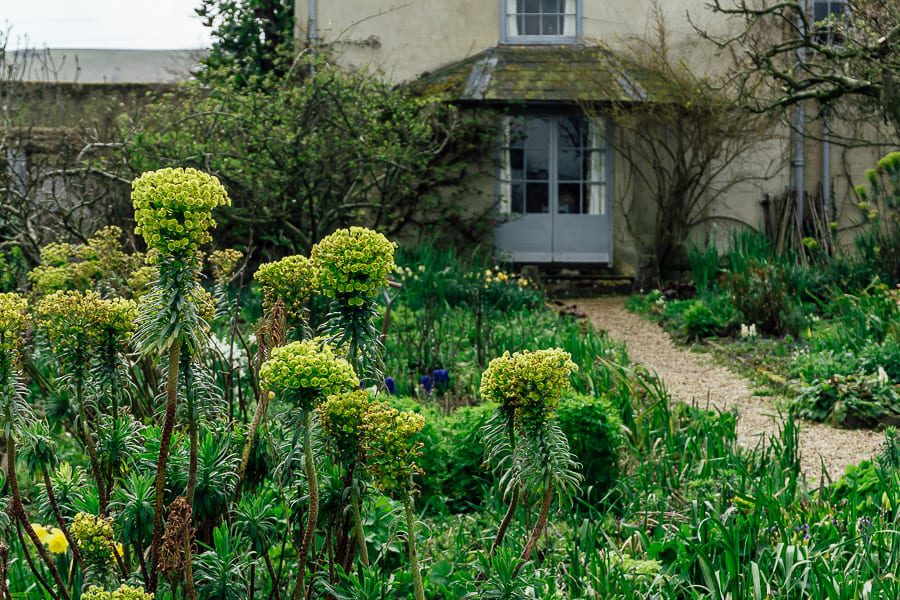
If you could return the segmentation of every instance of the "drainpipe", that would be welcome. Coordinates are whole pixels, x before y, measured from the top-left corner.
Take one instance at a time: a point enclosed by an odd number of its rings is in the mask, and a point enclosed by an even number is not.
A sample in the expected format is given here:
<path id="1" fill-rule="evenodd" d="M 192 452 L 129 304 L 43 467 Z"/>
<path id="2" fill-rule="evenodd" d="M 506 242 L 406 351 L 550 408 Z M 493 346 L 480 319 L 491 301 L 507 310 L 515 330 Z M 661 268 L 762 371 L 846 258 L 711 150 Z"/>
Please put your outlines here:
<path id="1" fill-rule="evenodd" d="M 318 12 L 318 0 L 308 0 L 308 42 L 313 58 L 315 58 L 318 41 L 317 14 Z M 315 68 L 314 61 L 313 62 L 313 69 Z"/>
<path id="2" fill-rule="evenodd" d="M 826 223 L 830 222 L 831 182 L 830 183 L 831 172 L 831 158 L 830 123 L 828 109 L 823 110 L 823 135 L 822 158 L 823 198 L 823 210 Z"/>
<path id="3" fill-rule="evenodd" d="M 796 196 L 798 220 L 802 227 L 804 216 L 804 171 L 805 165 L 804 158 L 805 128 L 806 120 L 804 106 L 798 103 L 795 108 L 794 123 L 794 143 L 791 163 L 793 171 L 793 188 Z M 804 48 L 797 48 L 797 65 L 805 63 L 805 52 Z M 797 29 L 803 34 L 808 34 L 804 30 L 804 22 L 803 15 L 797 14 Z M 808 0 L 803 0 L 802 4 L 804 12 L 808 15 Z"/>

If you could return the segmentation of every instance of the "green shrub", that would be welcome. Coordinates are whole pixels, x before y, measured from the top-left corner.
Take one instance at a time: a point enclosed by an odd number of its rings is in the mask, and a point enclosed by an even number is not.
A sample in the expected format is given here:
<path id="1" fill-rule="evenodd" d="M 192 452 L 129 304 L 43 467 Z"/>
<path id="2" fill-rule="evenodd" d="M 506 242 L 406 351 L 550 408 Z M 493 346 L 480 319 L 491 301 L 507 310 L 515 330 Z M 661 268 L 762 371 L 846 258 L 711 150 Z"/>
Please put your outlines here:
<path id="1" fill-rule="evenodd" d="M 725 279 L 725 286 L 735 306 L 742 314 L 746 323 L 755 324 L 760 332 L 776 335 L 790 334 L 796 336 L 802 328 L 804 319 L 797 292 L 790 287 L 784 270 L 776 264 L 751 260 L 747 264 L 745 269 L 733 271 Z"/>
<path id="2" fill-rule="evenodd" d="M 620 473 L 620 450 L 624 442 L 623 427 L 617 410 L 608 399 L 601 397 L 593 397 L 581 394 L 575 394 L 563 399 L 558 408 L 559 423 L 569 442 L 570 449 L 581 464 L 583 479 L 583 492 L 589 501 L 599 501 L 615 485 Z"/>
<path id="3" fill-rule="evenodd" d="M 877 375 L 835 375 L 827 379 L 814 381 L 806 387 L 795 401 L 794 406 L 800 416 L 817 421 L 828 421 L 836 425 L 842 425 L 850 427 L 874 427 L 881 423 L 900 423 L 900 397 L 897 384 L 892 384 L 883 372 Z"/>

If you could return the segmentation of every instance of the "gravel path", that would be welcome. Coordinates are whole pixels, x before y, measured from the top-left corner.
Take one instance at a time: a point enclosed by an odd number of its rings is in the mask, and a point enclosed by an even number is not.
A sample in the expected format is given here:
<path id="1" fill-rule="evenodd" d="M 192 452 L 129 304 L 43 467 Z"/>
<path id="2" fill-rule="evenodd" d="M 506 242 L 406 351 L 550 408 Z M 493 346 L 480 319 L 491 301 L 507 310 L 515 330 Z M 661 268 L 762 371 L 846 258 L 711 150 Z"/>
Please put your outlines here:
<path id="1" fill-rule="evenodd" d="M 624 297 L 604 297 L 576 301 L 579 310 L 584 311 L 598 329 L 606 330 L 611 338 L 625 343 L 630 357 L 658 375 L 665 383 L 673 399 L 700 406 L 725 410 L 736 408 L 739 414 L 737 430 L 738 442 L 747 447 L 754 447 L 766 436 L 777 432 L 778 413 L 765 397 L 754 396 L 749 382 L 744 378 L 714 363 L 710 357 L 678 347 L 657 324 L 626 310 Z M 874 456 L 883 438 L 882 435 L 871 431 L 839 429 L 803 420 L 800 424 L 800 446 L 802 469 L 811 485 L 819 485 L 822 462 L 832 478 L 840 477 L 846 466 Z"/>

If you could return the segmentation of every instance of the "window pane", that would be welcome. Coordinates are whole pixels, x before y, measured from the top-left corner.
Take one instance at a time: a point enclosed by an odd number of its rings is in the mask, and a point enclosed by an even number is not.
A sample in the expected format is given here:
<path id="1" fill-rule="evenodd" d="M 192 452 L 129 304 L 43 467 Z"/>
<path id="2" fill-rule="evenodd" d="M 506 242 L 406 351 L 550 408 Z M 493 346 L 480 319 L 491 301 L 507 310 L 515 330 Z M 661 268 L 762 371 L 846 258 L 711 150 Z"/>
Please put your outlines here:
<path id="1" fill-rule="evenodd" d="M 577 183 L 566 183 L 558 185 L 558 212 L 561 214 L 581 214 L 581 203 L 580 198 L 582 185 Z"/>
<path id="2" fill-rule="evenodd" d="M 564 18 L 562 33 L 561 35 L 573 37 L 577 35 L 576 26 L 576 16 L 573 14 L 567 14 Z"/>
<path id="3" fill-rule="evenodd" d="M 545 213 L 549 212 L 549 185 L 546 183 L 526 183 L 526 209 L 528 214 L 537 213 Z"/>
<path id="4" fill-rule="evenodd" d="M 545 35 L 554 36 L 561 35 L 561 27 L 562 15 L 544 15 L 542 18 L 542 27 L 543 25 L 542 34 Z"/>
<path id="5" fill-rule="evenodd" d="M 560 180 L 577 181 L 581 180 L 582 168 L 582 151 L 575 149 L 566 149 L 558 151 L 558 176 Z"/>
<path id="6" fill-rule="evenodd" d="M 546 148 L 530 148 L 525 150 L 526 162 L 526 179 L 533 180 L 549 180 L 549 162 Z"/>
<path id="7" fill-rule="evenodd" d="M 542 0 L 542 12 L 547 13 L 560 13 L 564 12 L 564 4 L 565 0 Z"/>
<path id="8" fill-rule="evenodd" d="M 606 188 L 605 184 L 585 184 L 584 191 L 585 195 L 586 213 L 593 215 L 599 215 L 606 214 Z"/>
<path id="9" fill-rule="evenodd" d="M 540 35 L 540 31 L 541 17 L 538 15 L 526 15 L 521 17 L 523 25 L 520 28 L 520 35 Z"/>
<path id="10" fill-rule="evenodd" d="M 831 8 L 830 12 L 837 15 L 842 15 L 847 12 L 848 12 L 848 8 L 846 2 L 831 2 Z"/>
<path id="11" fill-rule="evenodd" d="M 511 212 L 515 214 L 524 214 L 525 202 L 525 192 L 523 184 L 513 184 L 510 191 L 511 195 Z"/>
<path id="12" fill-rule="evenodd" d="M 509 147 L 518 148 L 524 147 L 527 136 L 526 125 L 526 121 L 521 118 L 512 118 L 509 122 Z"/>
<path id="13" fill-rule="evenodd" d="M 525 13 L 536 14 L 541 12 L 541 0 L 522 0 L 524 1 L 519 3 L 521 7 L 519 11 Z"/>
<path id="14" fill-rule="evenodd" d="M 509 150 L 509 161 L 510 175 L 511 179 L 518 180 L 524 179 L 524 151 L 520 149 L 513 149 L 515 148 Z"/>
<path id="15" fill-rule="evenodd" d="M 605 151 L 592 151 L 585 154 L 584 168 L 585 180 L 593 182 L 605 182 L 606 178 L 605 167 Z"/>
<path id="16" fill-rule="evenodd" d="M 827 17 L 828 13 L 828 4 L 825 2 L 816 2 L 814 8 L 814 20 L 819 21 L 823 20 Z"/>

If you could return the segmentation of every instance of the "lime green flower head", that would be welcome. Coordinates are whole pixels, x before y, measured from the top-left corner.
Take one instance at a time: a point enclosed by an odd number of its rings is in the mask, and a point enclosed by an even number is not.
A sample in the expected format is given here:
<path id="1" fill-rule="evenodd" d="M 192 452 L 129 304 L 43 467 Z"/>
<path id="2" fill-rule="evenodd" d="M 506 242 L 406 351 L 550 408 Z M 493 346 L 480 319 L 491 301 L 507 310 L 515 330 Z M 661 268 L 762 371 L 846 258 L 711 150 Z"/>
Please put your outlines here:
<path id="1" fill-rule="evenodd" d="M 415 441 L 415 436 L 421 432 L 425 424 L 424 418 L 416 413 L 399 411 L 384 401 L 370 404 L 363 421 L 363 446 L 366 463 L 376 477 L 376 483 L 383 491 L 402 490 L 408 487 L 410 476 L 421 472 L 415 461 L 421 454 L 421 443 Z"/>
<path id="2" fill-rule="evenodd" d="M 214 281 L 218 284 L 223 285 L 227 284 L 234 272 L 239 262 L 243 257 L 243 253 L 235 249 L 214 250 L 209 257 L 209 262 L 212 268 L 212 273 Z"/>
<path id="3" fill-rule="evenodd" d="M 78 512 L 75 516 L 69 530 L 75 540 L 82 555 L 87 562 L 99 565 L 109 564 L 113 559 L 113 552 L 115 547 L 112 520 L 82 512 Z"/>
<path id="4" fill-rule="evenodd" d="M 539 417 L 556 408 L 562 395 L 570 386 L 569 376 L 579 367 L 571 360 L 571 354 L 558 348 L 519 352 L 511 355 L 507 352 L 502 356 L 491 361 L 482 376 L 480 392 L 483 399 L 498 403 L 508 415 L 519 417 Z"/>
<path id="5" fill-rule="evenodd" d="M 27 301 L 21 296 L 15 293 L 0 293 L 0 353 L 11 354 L 16 352 L 21 341 L 23 331 L 27 322 Z"/>
<path id="6" fill-rule="evenodd" d="M 395 270 L 394 255 L 396 245 L 381 234 L 370 229 L 359 227 L 352 227 L 348 229 L 341 229 L 326 237 L 313 247 L 311 258 L 320 272 L 320 286 L 325 295 L 332 298 L 337 298 L 349 306 L 361 306 L 380 289 L 388 284 L 387 275 Z"/>
<path id="7" fill-rule="evenodd" d="M 216 177 L 192 168 L 166 168 L 158 170 L 146 172 L 132 182 L 132 198 L 137 226 L 135 232 L 143 236 L 149 248 L 158 250 L 163 256 L 177 255 L 181 256 L 192 255 L 200 245 L 210 241 L 209 229 L 215 227 L 216 223 L 212 216 L 213 209 L 231 204 L 225 189 Z"/>
<path id="8" fill-rule="evenodd" d="M 254 277 L 262 285 L 264 296 L 264 303 L 267 310 L 280 298 L 284 303 L 288 316 L 295 321 L 303 319 L 303 305 L 314 295 L 319 283 L 319 277 L 317 269 L 311 260 L 301 255 L 293 255 L 277 261 L 260 265 Z"/>
<path id="9" fill-rule="evenodd" d="M 88 589 L 82 596 L 82 600 L 154 600 L 154 594 L 145 591 L 139 587 L 123 584 L 112 592 L 106 591 L 101 588 L 92 585 Z"/>
<path id="10" fill-rule="evenodd" d="M 270 358 L 260 367 L 260 378 L 262 386 L 305 411 L 311 410 L 330 396 L 358 388 L 359 379 L 348 361 L 337 356 L 332 348 L 322 340 L 318 339 L 293 342 L 273 350 Z"/>
<path id="11" fill-rule="evenodd" d="M 138 307 L 134 301 L 118 298 L 110 300 L 104 299 L 94 292 L 58 291 L 44 297 L 38 304 L 35 311 L 37 325 L 45 334 L 58 353 L 73 352 L 83 352 L 91 348 L 106 344 L 120 345 L 126 342 L 134 330 Z"/>
<path id="12" fill-rule="evenodd" d="M 362 433 L 362 427 L 366 413 L 372 403 L 368 393 L 363 390 L 357 390 L 329 396 L 317 409 L 321 426 L 336 454 L 341 460 L 350 461 L 356 458 L 359 452 Z"/>

